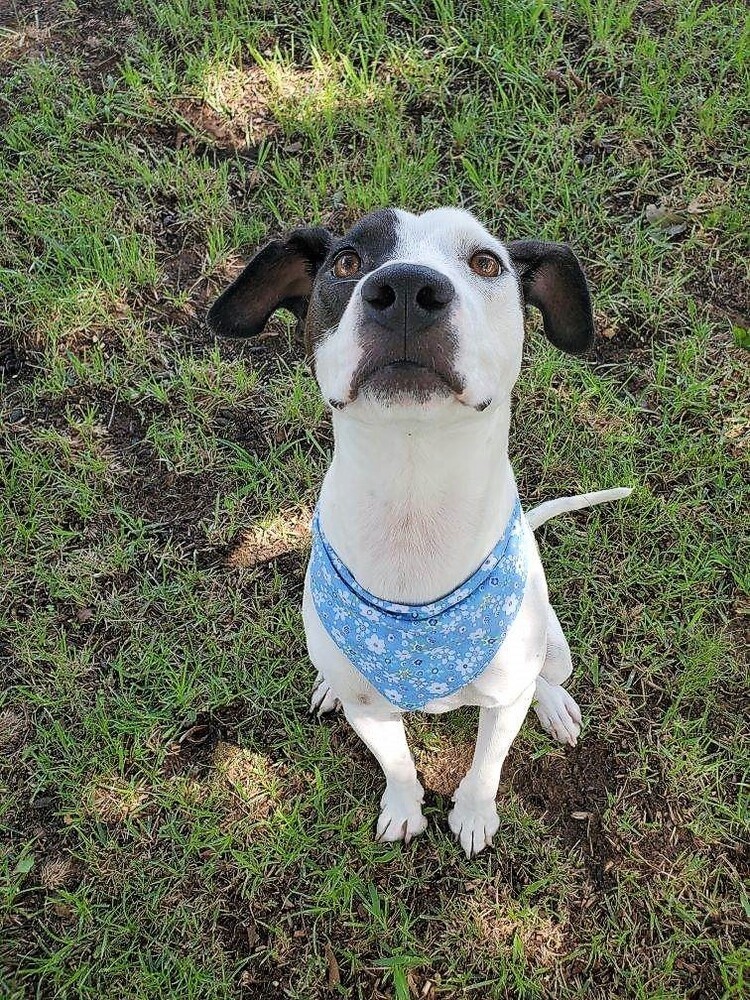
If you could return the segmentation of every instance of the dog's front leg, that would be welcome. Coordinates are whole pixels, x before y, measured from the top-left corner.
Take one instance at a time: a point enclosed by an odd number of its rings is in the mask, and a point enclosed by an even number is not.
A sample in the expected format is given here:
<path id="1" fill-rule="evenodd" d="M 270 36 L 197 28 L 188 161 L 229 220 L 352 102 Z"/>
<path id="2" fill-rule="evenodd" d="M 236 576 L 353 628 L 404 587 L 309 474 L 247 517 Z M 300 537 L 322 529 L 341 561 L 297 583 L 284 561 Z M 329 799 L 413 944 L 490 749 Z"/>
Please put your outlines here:
<path id="1" fill-rule="evenodd" d="M 450 827 L 460 842 L 469 859 L 490 845 L 499 825 L 496 800 L 501 771 L 507 753 L 525 718 L 535 692 L 534 682 L 511 705 L 498 708 L 480 708 L 478 734 L 472 764 L 453 796 L 454 806 L 448 817 Z"/>
<path id="2" fill-rule="evenodd" d="M 344 703 L 342 707 L 346 717 L 352 727 L 376 758 L 386 777 L 386 787 L 381 800 L 381 810 L 377 825 L 376 840 L 388 842 L 403 840 L 407 843 L 426 829 L 427 821 L 420 810 L 425 792 L 418 780 L 415 765 L 407 743 L 402 717 L 399 713 L 381 712 L 375 707 Z"/>

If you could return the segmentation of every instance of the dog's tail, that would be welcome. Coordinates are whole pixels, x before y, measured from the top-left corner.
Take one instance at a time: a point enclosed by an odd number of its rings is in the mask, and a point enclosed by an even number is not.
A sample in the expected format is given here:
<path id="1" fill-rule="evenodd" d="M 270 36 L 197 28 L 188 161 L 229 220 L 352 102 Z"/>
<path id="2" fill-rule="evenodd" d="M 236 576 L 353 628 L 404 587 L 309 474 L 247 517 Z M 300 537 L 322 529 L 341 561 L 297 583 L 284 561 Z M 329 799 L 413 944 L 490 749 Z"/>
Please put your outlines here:
<path id="1" fill-rule="evenodd" d="M 535 530 L 551 518 L 563 513 L 574 511 L 590 507 L 606 502 L 625 498 L 633 492 L 631 488 L 614 488 L 606 490 L 560 498 L 541 503 L 526 513 L 526 518 L 531 528 Z"/>

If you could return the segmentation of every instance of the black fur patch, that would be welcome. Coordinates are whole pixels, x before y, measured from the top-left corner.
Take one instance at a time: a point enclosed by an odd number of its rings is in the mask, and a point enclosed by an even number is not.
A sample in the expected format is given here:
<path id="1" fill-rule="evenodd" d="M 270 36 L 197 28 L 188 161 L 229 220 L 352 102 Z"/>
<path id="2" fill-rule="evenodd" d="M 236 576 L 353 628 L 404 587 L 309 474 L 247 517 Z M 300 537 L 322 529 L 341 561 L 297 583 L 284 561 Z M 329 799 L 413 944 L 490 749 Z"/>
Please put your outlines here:
<path id="1" fill-rule="evenodd" d="M 315 344 L 332 328 L 337 326 L 348 304 L 354 289 L 363 276 L 392 258 L 394 254 L 397 240 L 397 215 L 392 209 L 382 209 L 369 214 L 355 224 L 347 233 L 332 244 L 315 281 L 307 313 L 305 328 L 305 341 L 308 354 L 312 360 Z M 359 273 L 350 280 L 337 279 L 331 272 L 331 266 L 336 256 L 344 249 L 353 249 L 363 262 Z"/>

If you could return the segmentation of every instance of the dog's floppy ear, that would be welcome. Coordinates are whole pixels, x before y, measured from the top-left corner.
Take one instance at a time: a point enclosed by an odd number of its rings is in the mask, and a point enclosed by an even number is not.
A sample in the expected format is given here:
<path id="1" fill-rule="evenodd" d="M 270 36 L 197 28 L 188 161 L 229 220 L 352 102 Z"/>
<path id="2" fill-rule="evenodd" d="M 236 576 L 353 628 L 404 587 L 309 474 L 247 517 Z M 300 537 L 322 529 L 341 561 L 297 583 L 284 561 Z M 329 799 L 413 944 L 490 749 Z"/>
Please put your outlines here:
<path id="1" fill-rule="evenodd" d="M 288 309 L 300 320 L 304 319 L 314 278 L 332 243 L 333 237 L 325 228 L 299 228 L 284 238 L 272 241 L 259 251 L 235 281 L 220 296 L 210 308 L 207 319 L 212 330 L 218 335 L 230 337 L 251 337 L 260 333 L 273 313 L 280 308 Z"/>
<path id="2" fill-rule="evenodd" d="M 511 242 L 508 246 L 509 254 L 520 278 L 525 299 L 541 311 L 546 335 L 555 346 L 570 353 L 584 352 L 593 342 L 594 330 L 591 300 L 585 276 L 578 260 L 568 245 L 529 240 Z"/>

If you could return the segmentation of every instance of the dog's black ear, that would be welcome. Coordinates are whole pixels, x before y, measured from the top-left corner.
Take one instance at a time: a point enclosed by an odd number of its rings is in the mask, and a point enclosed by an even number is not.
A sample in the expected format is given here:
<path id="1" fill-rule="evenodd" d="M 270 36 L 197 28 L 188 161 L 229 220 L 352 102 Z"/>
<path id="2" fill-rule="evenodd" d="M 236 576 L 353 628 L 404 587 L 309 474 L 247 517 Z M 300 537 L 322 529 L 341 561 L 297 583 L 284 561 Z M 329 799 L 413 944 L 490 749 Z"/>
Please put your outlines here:
<path id="1" fill-rule="evenodd" d="M 508 250 L 521 282 L 525 299 L 541 311 L 546 335 L 555 346 L 570 353 L 584 352 L 593 343 L 594 331 L 591 301 L 587 282 L 579 261 L 567 245 L 534 241 L 517 241 L 508 244 Z"/>
<path id="2" fill-rule="evenodd" d="M 251 337 L 260 333 L 273 313 L 280 308 L 288 309 L 300 320 L 304 320 L 315 275 L 326 257 L 333 240 L 333 235 L 323 228 L 302 228 L 294 231 L 284 238 L 272 241 L 259 251 L 235 281 L 222 293 L 209 310 L 207 321 L 216 334 L 229 337 Z"/>

